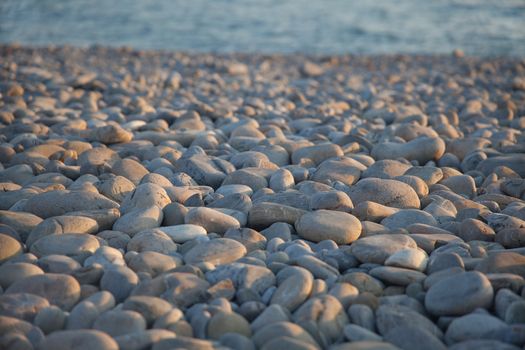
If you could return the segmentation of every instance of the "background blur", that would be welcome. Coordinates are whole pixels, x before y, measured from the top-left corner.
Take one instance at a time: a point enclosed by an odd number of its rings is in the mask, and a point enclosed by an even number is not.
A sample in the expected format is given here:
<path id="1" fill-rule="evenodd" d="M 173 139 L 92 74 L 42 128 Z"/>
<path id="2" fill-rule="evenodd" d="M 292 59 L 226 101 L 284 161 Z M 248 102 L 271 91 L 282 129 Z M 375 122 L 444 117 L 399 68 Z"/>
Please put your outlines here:
<path id="1" fill-rule="evenodd" d="M 469 54 L 484 56 L 525 56 L 525 0 L 326 0 L 322 1 L 306 0 L 53 0 L 0 0 L 0 42 L 6 43 L 15 42 L 40 45 L 53 44 L 130 46 L 138 48 L 216 52 L 238 51 L 243 52 L 301 52 L 321 54 L 338 53 L 449 53 L 457 47 Z"/>

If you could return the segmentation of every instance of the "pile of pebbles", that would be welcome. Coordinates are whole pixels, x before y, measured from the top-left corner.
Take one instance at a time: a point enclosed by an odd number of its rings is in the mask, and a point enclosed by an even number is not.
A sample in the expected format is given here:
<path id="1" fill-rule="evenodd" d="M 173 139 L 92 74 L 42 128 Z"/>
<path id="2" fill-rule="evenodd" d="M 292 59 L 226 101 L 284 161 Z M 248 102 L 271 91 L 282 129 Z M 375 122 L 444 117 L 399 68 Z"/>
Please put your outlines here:
<path id="1" fill-rule="evenodd" d="M 0 349 L 73 349 L 273 349 L 523 349 L 525 345 L 525 60 L 508 58 L 485 59 L 451 56 L 346 56 L 328 57 L 226 54 L 222 55 L 136 51 L 126 48 L 28 48 L 11 45 L 0 49 Z"/>

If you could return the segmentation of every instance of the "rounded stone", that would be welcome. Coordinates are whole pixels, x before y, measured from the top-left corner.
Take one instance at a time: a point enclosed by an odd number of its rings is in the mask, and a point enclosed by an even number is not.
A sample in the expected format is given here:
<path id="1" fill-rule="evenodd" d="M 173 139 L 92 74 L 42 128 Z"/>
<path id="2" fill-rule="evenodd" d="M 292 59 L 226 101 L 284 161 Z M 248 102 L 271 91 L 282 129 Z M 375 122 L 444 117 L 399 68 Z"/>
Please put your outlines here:
<path id="1" fill-rule="evenodd" d="M 40 309 L 34 320 L 34 324 L 42 330 L 45 334 L 49 334 L 60 330 L 64 328 L 66 320 L 66 313 L 58 307 L 54 306 L 51 306 Z"/>
<path id="2" fill-rule="evenodd" d="M 440 339 L 428 331 L 415 325 L 413 326 L 399 326 L 394 328 L 385 334 L 384 337 L 386 341 L 397 346 L 402 349 L 406 349 L 415 350 L 420 348 L 430 350 L 446 350 L 447 348 L 440 340 Z"/>
<path id="3" fill-rule="evenodd" d="M 495 239 L 496 242 L 502 245 L 506 248 L 519 248 L 525 246 L 525 228 L 510 228 L 501 230 L 496 234 Z"/>
<path id="4" fill-rule="evenodd" d="M 150 274 L 153 278 L 160 274 L 175 268 L 180 265 L 182 265 L 182 260 L 178 257 L 167 255 L 161 253 L 150 251 L 145 251 L 137 254 L 128 259 L 127 263 L 129 268 L 130 268 L 137 273 L 144 272 Z"/>
<path id="5" fill-rule="evenodd" d="M 14 283 L 6 290 L 6 294 L 19 293 L 28 293 L 40 296 L 48 300 L 50 304 L 58 306 L 63 310 L 68 311 L 76 304 L 80 297 L 80 284 L 72 277 L 67 275 L 48 273 L 50 274 L 36 275 L 27 277 Z"/>
<path id="6" fill-rule="evenodd" d="M 146 322 L 142 316 L 138 312 L 126 310 L 113 310 L 102 313 L 96 320 L 93 325 L 93 329 L 102 331 L 113 337 L 121 336 L 122 335 L 144 331 L 146 328 Z"/>
<path id="7" fill-rule="evenodd" d="M 240 184 L 248 186 L 255 192 L 260 189 L 268 187 L 268 180 L 271 173 L 270 169 L 258 168 L 249 167 L 237 170 L 227 175 L 222 183 L 222 186 L 226 185 L 235 184 Z"/>
<path id="8" fill-rule="evenodd" d="M 358 325 L 354 324 L 347 324 L 343 330 L 344 335 L 346 339 L 347 339 L 351 342 L 371 340 L 374 341 L 378 341 L 382 340 L 382 337 L 373 332 L 368 329 Z"/>
<path id="9" fill-rule="evenodd" d="M 468 218 L 462 221 L 457 235 L 466 242 L 469 242 L 474 240 L 483 241 L 494 241 L 495 237 L 495 233 L 493 229 L 488 225 L 477 219 Z"/>
<path id="10" fill-rule="evenodd" d="M 5 210 L 0 210 L 0 224 L 6 225 L 10 227 L 19 234 L 23 241 L 27 240 L 28 237 L 31 232 L 37 225 L 43 221 L 42 218 L 30 213 Z"/>
<path id="11" fill-rule="evenodd" d="M 68 316 L 66 328 L 69 329 L 85 329 L 91 328 L 94 321 L 99 315 L 101 311 L 92 303 L 88 301 L 84 300 L 79 303 L 73 308 Z M 84 285 L 83 288 L 87 287 L 92 290 L 87 293 L 96 293 L 90 285 Z M 88 298 L 93 295 L 94 294 L 89 294 Z"/>
<path id="12" fill-rule="evenodd" d="M 260 350 L 316 350 L 319 348 L 309 343 L 308 342 L 297 339 L 290 337 L 276 337 L 278 338 L 272 339 L 263 346 Z"/>
<path id="13" fill-rule="evenodd" d="M 252 338 L 257 348 L 261 348 L 274 339 L 281 337 L 288 337 L 296 339 L 305 342 L 314 346 L 319 347 L 317 343 L 307 331 L 300 326 L 294 323 L 281 321 L 282 322 L 276 322 L 270 323 L 259 329 L 257 331 Z"/>
<path id="14" fill-rule="evenodd" d="M 34 348 L 33 344 L 30 341 L 24 334 L 16 332 L 10 332 L 0 337 L 0 349 L 19 350 L 33 350 Z"/>
<path id="15" fill-rule="evenodd" d="M 163 223 L 164 226 L 172 226 L 182 224 L 184 224 L 184 218 L 189 210 L 188 208 L 181 204 L 176 202 L 172 202 L 165 207 L 163 209 L 164 216 Z"/>
<path id="16" fill-rule="evenodd" d="M 39 239 L 45 236 L 55 234 L 71 233 L 80 234 L 97 234 L 99 227 L 97 221 L 92 218 L 76 215 L 77 216 L 69 215 L 65 215 L 61 216 L 58 216 L 47 218 L 36 226 L 31 232 L 25 244 L 29 247 Z"/>
<path id="17" fill-rule="evenodd" d="M 462 258 L 456 253 L 442 253 L 438 255 L 433 255 L 428 264 L 427 273 L 429 275 L 439 271 L 457 267 L 461 268 L 463 270 L 465 269 L 465 265 Z"/>
<path id="18" fill-rule="evenodd" d="M 71 349 L 80 350 L 90 350 L 94 349 L 101 350 L 118 350 L 119 348 L 117 343 L 110 336 L 103 332 L 95 330 L 69 330 L 65 331 L 61 331 L 55 332 L 47 336 L 38 346 L 38 350 L 67 350 Z"/>
<path id="19" fill-rule="evenodd" d="M 15 345 L 16 344 L 30 345 L 29 350 L 40 344 L 44 338 L 44 336 L 41 330 L 30 323 L 13 317 L 4 316 L 0 316 L 0 338 L 0 346 L 3 346 L 5 340 L 3 336 L 5 336 L 17 334 L 21 336 L 21 340 L 27 340 L 22 342 L 14 341 Z M 12 339 L 6 342 L 8 345 L 12 345 Z M 7 349 L 11 349 L 8 346 Z M 23 349 L 27 349 L 25 346 Z"/>
<path id="20" fill-rule="evenodd" d="M 376 311 L 376 322 L 379 333 L 385 335 L 395 328 L 405 326 L 411 326 L 418 327 L 427 331 L 434 336 L 438 338 L 443 338 L 443 333 L 432 321 L 409 307 L 401 305 L 392 305 L 386 304 L 380 306 Z"/>
<path id="21" fill-rule="evenodd" d="M 179 309 L 175 307 L 172 307 L 169 311 L 162 316 L 156 319 L 153 325 L 153 328 L 158 329 L 173 329 L 170 327 L 175 325 L 180 321 L 184 319 L 184 313 Z"/>
<path id="22" fill-rule="evenodd" d="M 296 230 L 301 237 L 314 242 L 319 242 L 327 239 L 331 239 L 338 244 L 348 244 L 354 242 L 360 236 L 362 227 L 360 221 L 353 215 L 343 212 L 328 210 L 318 210 L 313 212 L 308 212 L 300 217 L 295 224 Z"/>
<path id="23" fill-rule="evenodd" d="M 14 257 L 23 253 L 23 247 L 21 243 L 12 237 L 5 234 L 0 233 L 0 264 Z"/>
<path id="24" fill-rule="evenodd" d="M 44 219 L 50 217 L 63 215 L 70 212 L 86 210 L 105 209 L 117 208 L 120 206 L 117 203 L 97 193 L 86 191 L 76 191 L 56 190 L 38 194 L 33 196 L 28 199 L 24 206 L 25 211 L 36 215 Z"/>
<path id="25" fill-rule="evenodd" d="M 388 266 L 399 267 L 421 271 L 425 271 L 428 261 L 428 256 L 423 250 L 419 249 L 402 249 L 389 256 L 385 261 L 385 265 Z"/>
<path id="26" fill-rule="evenodd" d="M 263 328 L 269 324 L 279 322 L 286 322 L 290 320 L 290 314 L 284 308 L 277 304 L 272 304 L 265 308 L 253 321 L 251 325 L 252 330 L 256 333 L 259 329 Z"/>
<path id="27" fill-rule="evenodd" d="M 255 346 L 252 340 L 249 338 L 237 333 L 226 333 L 219 339 L 220 343 L 234 350 L 256 350 Z"/>
<path id="28" fill-rule="evenodd" d="M 478 263 L 475 268 L 476 270 L 486 274 L 491 273 L 510 273 L 518 275 L 525 278 L 525 256 L 515 252 L 503 251 L 490 253 L 489 256 L 485 258 Z"/>
<path id="29" fill-rule="evenodd" d="M 255 229 L 263 229 L 268 227 L 277 222 L 281 222 L 290 224 L 294 224 L 302 215 L 306 213 L 304 210 L 276 203 L 261 202 L 263 203 L 257 203 L 253 205 L 249 212 L 248 219 L 248 226 Z"/>
<path id="30" fill-rule="evenodd" d="M 333 157 L 338 157 L 343 156 L 343 152 L 340 146 L 333 144 L 327 143 L 299 148 L 292 153 L 291 158 L 293 164 L 298 164 L 303 161 L 308 161 L 312 162 L 316 165 L 321 163 L 326 159 Z"/>
<path id="31" fill-rule="evenodd" d="M 168 254 L 177 251 L 177 246 L 167 234 L 158 229 L 152 229 L 137 233 L 127 244 L 127 251 L 142 252 L 151 251 L 160 253 L 164 254 Z"/>
<path id="32" fill-rule="evenodd" d="M 36 295 L 25 293 L 16 293 L 12 294 L 0 295 L 0 315 L 5 316 L 13 317 L 27 321 L 32 322 L 38 312 L 43 309 L 49 306 L 49 302 L 44 298 Z"/>
<path id="33" fill-rule="evenodd" d="M 391 179 L 397 176 L 403 175 L 411 166 L 406 163 L 391 159 L 386 159 L 382 160 L 379 160 L 371 165 L 363 172 L 362 177 L 367 178 L 373 177 L 374 178 Z"/>
<path id="34" fill-rule="evenodd" d="M 484 350 L 491 350 L 495 349 L 502 350 L 520 350 L 520 348 L 514 345 L 504 342 L 496 340 L 486 339 L 477 339 L 475 340 L 467 340 L 462 342 L 456 343 L 449 347 L 448 349 L 453 350 L 469 350 L 473 349 Z"/>
<path id="35" fill-rule="evenodd" d="M 345 193 L 341 191 L 329 191 L 325 192 L 319 192 L 315 194 L 310 197 L 309 206 L 309 210 L 317 210 L 322 209 L 342 211 L 346 212 L 350 212 L 353 207 L 353 204 L 349 196 Z"/>
<path id="36" fill-rule="evenodd" d="M 132 192 L 136 187 L 131 181 L 126 178 L 122 176 L 115 176 L 115 177 L 97 182 L 94 184 L 98 190 L 101 194 L 118 203 L 122 202 L 128 193 Z"/>
<path id="37" fill-rule="evenodd" d="M 525 160 L 525 155 L 521 153 L 512 153 L 501 156 L 490 157 L 482 161 L 477 165 L 476 170 L 480 171 L 487 176 L 491 174 L 496 168 L 500 166 L 504 166 L 509 168 L 516 172 L 520 177 L 525 178 L 525 168 L 524 164 Z"/>
<path id="38" fill-rule="evenodd" d="M 424 280 L 427 276 L 422 272 L 404 268 L 388 266 L 380 266 L 372 269 L 369 272 L 370 275 L 382 281 L 387 285 L 406 286 L 414 282 L 420 282 Z"/>
<path id="39" fill-rule="evenodd" d="M 228 333 L 237 333 L 243 335 L 247 337 L 251 337 L 252 332 L 251 331 L 250 324 L 240 315 L 236 313 L 218 312 L 208 321 L 207 330 L 207 336 L 212 339 L 218 340 L 224 335 Z"/>
<path id="40" fill-rule="evenodd" d="M 86 210 L 67 213 L 69 214 L 67 215 L 74 216 L 72 215 L 79 216 L 90 218 L 96 221 L 98 225 L 98 229 L 92 233 L 100 232 L 102 230 L 109 230 L 117 219 L 119 218 L 121 214 L 119 209 L 115 208 L 110 209 L 102 209 Z"/>
<path id="41" fill-rule="evenodd" d="M 386 142 L 375 145 L 372 150 L 371 155 L 373 158 L 378 160 L 385 159 L 391 159 L 404 158 L 408 160 L 415 160 L 422 164 L 432 160 L 437 160 L 441 158 L 445 152 L 445 143 L 440 137 L 432 137 L 422 136 L 405 143 Z"/>
<path id="42" fill-rule="evenodd" d="M 216 194 L 220 194 L 224 196 L 226 196 L 234 194 L 245 194 L 249 196 L 253 195 L 253 190 L 249 187 L 250 186 L 233 184 L 234 185 L 224 185 L 218 188 L 215 192 Z"/>
<path id="43" fill-rule="evenodd" d="M 359 293 L 358 289 L 354 286 L 349 283 L 338 283 L 340 282 L 334 284 L 332 288 L 329 290 L 328 294 L 332 295 L 337 298 L 345 309 L 349 307 L 351 303 L 355 300 Z"/>
<path id="44" fill-rule="evenodd" d="M 163 329 L 152 329 L 148 330 L 142 331 L 127 334 L 115 337 L 114 339 L 118 344 L 121 350 L 127 349 L 132 350 L 146 349 L 150 349 L 156 344 L 161 341 L 165 339 L 172 339 L 178 336 L 183 335 L 177 332 L 177 334 L 172 331 Z"/>
<path id="45" fill-rule="evenodd" d="M 158 206 L 153 206 L 148 208 L 137 208 L 129 212 L 117 219 L 113 226 L 113 230 L 123 232 L 131 236 L 141 231 L 159 227 L 163 219 L 163 212 Z"/>
<path id="46" fill-rule="evenodd" d="M 170 303 L 160 298 L 151 296 L 131 296 L 123 303 L 122 310 L 128 310 L 135 311 L 141 314 L 146 321 L 147 325 L 152 325 L 154 321 L 171 310 L 173 307 Z"/>
<path id="47" fill-rule="evenodd" d="M 425 181 L 418 177 L 410 175 L 401 175 L 403 176 L 398 176 L 393 179 L 395 180 L 406 183 L 412 187 L 418 195 L 420 199 L 425 197 L 429 194 L 429 190 L 428 186 Z"/>
<path id="48" fill-rule="evenodd" d="M 160 296 L 177 307 L 186 308 L 191 306 L 196 303 L 204 301 L 208 297 L 207 290 L 211 285 L 207 281 L 193 273 L 187 272 L 171 272 L 159 276 L 151 280 L 143 280 L 134 290 L 132 295 L 149 295 Z M 199 271 L 195 269 L 192 271 Z"/>
<path id="49" fill-rule="evenodd" d="M 41 257 L 49 255 L 64 255 L 72 257 L 79 256 L 87 256 L 92 254 L 99 248 L 100 244 L 98 240 L 94 236 L 86 234 L 70 234 L 67 233 L 63 234 L 58 234 L 45 236 L 37 240 L 31 247 L 30 251 L 38 257 Z"/>
<path id="50" fill-rule="evenodd" d="M 376 296 L 381 296 L 385 287 L 382 282 L 366 273 L 362 272 L 351 272 L 344 275 L 340 278 L 343 281 L 351 284 L 357 288 L 360 293 L 370 293 Z"/>
<path id="51" fill-rule="evenodd" d="M 22 237 L 21 236 L 15 229 L 8 225 L 1 223 L 0 224 L 0 233 L 11 237 L 17 240 L 17 241 L 21 241 Z M 1 188 L 1 183 L 0 186 Z"/>
<path id="52" fill-rule="evenodd" d="M 510 303 L 505 311 L 504 319 L 507 324 L 518 324 L 525 323 L 525 300 L 517 300 Z"/>
<path id="53" fill-rule="evenodd" d="M 414 176 L 420 178 L 429 186 L 430 186 L 440 181 L 443 177 L 443 172 L 441 168 L 429 166 L 413 166 L 408 169 L 403 175 Z"/>
<path id="54" fill-rule="evenodd" d="M 425 299 L 425 307 L 431 314 L 441 316 L 459 316 L 464 315 L 478 308 L 483 308 L 487 309 L 492 305 L 494 293 L 492 286 L 486 276 L 478 272 L 466 272 L 454 275 L 443 279 L 432 285 L 426 294 Z"/>
<path id="55" fill-rule="evenodd" d="M 312 290 L 313 284 L 313 277 L 311 273 L 305 269 L 298 269 L 283 281 L 281 282 L 273 294 L 270 304 L 277 304 L 287 309 L 292 312 L 304 302 L 309 296 Z"/>
<path id="56" fill-rule="evenodd" d="M 374 332 L 376 331 L 375 320 L 375 315 L 373 310 L 370 306 L 363 304 L 353 303 L 348 309 L 348 314 L 351 324 L 355 324 L 363 328 Z"/>
<path id="57" fill-rule="evenodd" d="M 107 246 L 102 246 L 91 256 L 86 259 L 83 264 L 85 268 L 86 267 L 96 264 L 100 265 L 104 268 L 111 268 L 116 265 L 125 265 L 124 259 L 120 250 Z"/>
<path id="58" fill-rule="evenodd" d="M 320 164 L 310 178 L 314 181 L 327 184 L 332 184 L 338 181 L 346 185 L 351 186 L 358 181 L 361 175 L 361 171 L 365 168 L 361 163 L 349 158 L 344 158 L 340 160 L 334 159 L 329 159 L 325 160 Z"/>
<path id="59" fill-rule="evenodd" d="M 182 225 L 164 226 L 159 228 L 159 230 L 167 235 L 176 243 L 184 243 L 193 239 L 200 237 L 206 237 L 207 233 L 205 228 L 201 226 L 192 224 L 180 224 Z"/>
<path id="60" fill-rule="evenodd" d="M 98 284 L 104 272 L 104 268 L 99 265 L 89 265 L 91 266 L 82 267 L 73 272 L 72 276 L 81 284 L 90 284 L 94 285 Z"/>
<path id="61" fill-rule="evenodd" d="M 419 209 L 420 205 L 419 197 L 412 187 L 405 183 L 396 180 L 372 178 L 367 178 L 359 181 L 348 190 L 348 194 L 355 206 L 364 201 L 372 201 L 386 206 L 403 209 Z"/>
<path id="62" fill-rule="evenodd" d="M 122 176 L 127 179 L 131 181 L 134 185 L 138 185 L 140 181 L 145 175 L 149 173 L 149 172 L 143 165 L 136 161 L 131 159 L 122 159 L 115 162 L 111 169 L 112 173 L 118 176 Z"/>
<path id="63" fill-rule="evenodd" d="M 56 255 L 47 255 L 40 258 L 37 263 L 46 273 L 61 273 L 65 274 L 70 275 L 76 270 L 81 267 L 80 263 L 73 259 L 67 256 L 63 255 Z"/>
<path id="64" fill-rule="evenodd" d="M 224 237 L 236 240 L 244 245 L 249 253 L 255 251 L 264 251 L 266 246 L 267 240 L 262 234 L 252 229 L 248 228 L 244 228 L 240 229 L 230 229 L 225 233 Z"/>
<path id="65" fill-rule="evenodd" d="M 317 339 L 322 339 L 326 342 L 325 346 L 335 342 L 342 333 L 344 327 L 349 321 L 345 311 L 340 302 L 334 296 L 325 294 L 311 298 L 298 308 L 294 313 L 292 318 L 294 322 L 300 325 L 304 328 Z"/>
<path id="66" fill-rule="evenodd" d="M 353 243 L 350 250 L 357 259 L 364 263 L 370 263 L 383 264 L 392 255 L 399 251 L 406 249 L 417 249 L 417 244 L 409 235 L 397 234 L 378 234 L 372 236 L 364 237 Z"/>
<path id="67" fill-rule="evenodd" d="M 138 277 L 134 271 L 124 266 L 116 266 L 112 268 L 105 271 L 101 279 L 100 284 L 100 288 L 109 292 L 112 294 L 117 302 L 121 302 L 127 298 L 130 294 L 134 287 L 138 284 L 139 280 Z"/>
<path id="68" fill-rule="evenodd" d="M 15 263 L 4 264 L 0 266 L 0 286 L 6 290 L 12 283 L 30 276 L 44 274 L 44 271 L 39 267 L 35 265 L 27 263 L 21 262 Z"/>
<path id="69" fill-rule="evenodd" d="M 158 341 L 157 343 L 153 345 L 152 350 L 162 350 L 183 349 L 206 350 L 213 350 L 218 349 L 217 343 L 215 343 L 209 340 L 199 339 L 193 337 L 178 335 L 174 338 L 169 338 Z"/>
<path id="70" fill-rule="evenodd" d="M 490 334 L 497 330 L 506 326 L 506 324 L 500 319 L 488 314 L 476 313 L 472 313 L 453 320 L 448 327 L 445 335 L 446 343 L 451 344 L 468 340 L 473 340 L 483 338 L 488 334 Z"/>
<path id="71" fill-rule="evenodd" d="M 96 142 L 100 142 L 109 145 L 109 144 L 124 143 L 130 142 L 133 138 L 133 134 L 131 132 L 124 129 L 118 124 L 109 124 L 104 126 L 99 127 L 89 130 L 89 140 Z"/>
<path id="72" fill-rule="evenodd" d="M 272 174 L 269 181 L 269 187 L 276 192 L 286 191 L 294 186 L 294 179 L 292 174 L 288 169 L 281 168 Z"/>
<path id="73" fill-rule="evenodd" d="M 214 232 L 223 235 L 228 229 L 233 228 L 240 228 L 240 224 L 238 220 L 231 216 L 220 212 L 220 211 L 209 208 L 201 207 L 193 208 L 189 210 L 185 217 L 185 224 L 191 224 L 203 227 L 207 232 Z"/>
<path id="74" fill-rule="evenodd" d="M 227 238 L 217 238 L 197 245 L 191 249 L 185 254 L 184 259 L 187 264 L 211 263 L 215 265 L 223 264 L 227 264 L 237 260 L 244 256 L 247 252 L 246 247 L 237 241 Z"/>
<path id="75" fill-rule="evenodd" d="M 401 209 L 386 206 L 373 202 L 369 201 L 365 201 L 358 204 L 352 212 L 356 216 L 361 220 L 373 223 L 376 223 L 398 212 Z M 384 230 L 382 226 L 380 227 Z"/>
<path id="76" fill-rule="evenodd" d="M 457 194 L 463 195 L 468 198 L 472 198 L 476 193 L 476 189 L 475 180 L 471 176 L 467 175 L 457 175 L 453 176 L 449 176 L 440 181 L 439 184 L 443 185 L 447 187 L 452 191 Z"/>
<path id="77" fill-rule="evenodd" d="M 393 230 L 401 228 L 405 228 L 410 225 L 415 224 L 423 224 L 432 226 L 436 226 L 437 222 L 435 218 L 430 214 L 426 212 L 421 210 L 411 209 L 403 209 L 387 217 L 381 221 L 381 224 L 391 230 Z"/>
<path id="78" fill-rule="evenodd" d="M 142 208 L 150 208 L 154 206 L 161 208 L 163 208 L 172 202 L 165 189 L 153 183 L 146 183 L 138 186 L 131 192 L 126 195 L 120 207 L 121 214 L 125 214 L 135 209 Z"/>

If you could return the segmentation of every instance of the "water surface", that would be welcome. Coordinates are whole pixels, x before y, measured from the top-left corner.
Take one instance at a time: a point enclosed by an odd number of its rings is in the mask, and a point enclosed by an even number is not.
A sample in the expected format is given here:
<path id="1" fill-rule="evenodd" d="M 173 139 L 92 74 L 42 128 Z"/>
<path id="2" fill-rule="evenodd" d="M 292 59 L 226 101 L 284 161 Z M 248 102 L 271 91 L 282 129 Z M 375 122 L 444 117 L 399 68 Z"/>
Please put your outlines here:
<path id="1" fill-rule="evenodd" d="M 0 0 L 0 42 L 15 42 L 40 45 L 53 44 L 131 46 L 136 48 L 220 52 L 238 51 L 245 52 L 301 52 L 322 54 L 339 53 L 447 53 L 458 47 L 469 54 L 487 56 L 525 56 L 525 0 L 328 0 L 118 0 Z"/>

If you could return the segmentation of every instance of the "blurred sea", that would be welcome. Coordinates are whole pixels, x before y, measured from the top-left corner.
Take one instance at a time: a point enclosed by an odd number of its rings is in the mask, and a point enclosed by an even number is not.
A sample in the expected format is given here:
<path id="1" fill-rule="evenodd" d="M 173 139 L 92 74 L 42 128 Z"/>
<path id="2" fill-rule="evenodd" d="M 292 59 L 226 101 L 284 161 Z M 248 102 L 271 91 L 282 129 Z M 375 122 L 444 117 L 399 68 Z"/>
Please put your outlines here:
<path id="1" fill-rule="evenodd" d="M 66 44 L 85 46 L 95 44 L 115 46 L 131 46 L 136 48 L 196 51 L 201 52 L 301 52 L 319 54 L 342 53 L 370 54 L 379 53 L 449 53 L 457 47 L 469 54 L 484 56 L 525 56 L 525 0 L 263 0 L 7 0 L 0 0 L 0 43 L 16 42 L 33 45 Z"/>

